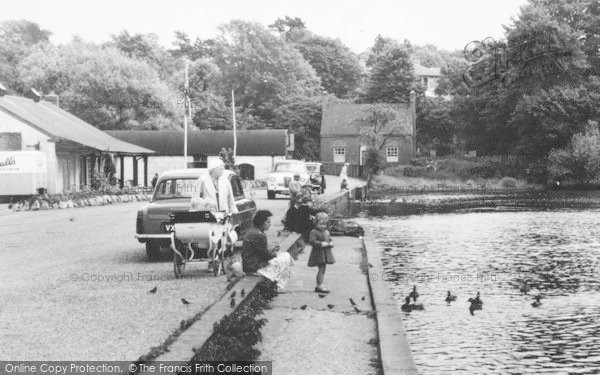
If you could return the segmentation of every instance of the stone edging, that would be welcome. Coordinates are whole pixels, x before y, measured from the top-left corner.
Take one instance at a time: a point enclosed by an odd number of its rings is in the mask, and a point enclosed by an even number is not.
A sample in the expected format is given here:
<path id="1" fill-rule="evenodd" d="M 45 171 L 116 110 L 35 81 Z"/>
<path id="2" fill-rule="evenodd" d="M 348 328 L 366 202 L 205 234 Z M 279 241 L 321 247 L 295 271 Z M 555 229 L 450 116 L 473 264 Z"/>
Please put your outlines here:
<path id="1" fill-rule="evenodd" d="M 379 351 L 381 366 L 384 374 L 391 375 L 414 375 L 418 373 L 406 336 L 399 310 L 392 293 L 381 276 L 384 271 L 378 246 L 373 242 L 371 233 L 368 228 L 364 228 L 365 232 L 363 243 L 367 256 L 369 269 L 368 282 L 372 300 L 376 310 L 376 316 L 379 344 Z"/>
<path id="2" fill-rule="evenodd" d="M 11 209 L 13 212 L 30 211 L 74 208 L 90 206 L 100 206 L 109 204 L 135 202 L 138 201 L 146 201 L 150 200 L 150 195 L 143 193 L 139 193 L 137 194 L 103 195 L 86 198 L 79 198 L 71 200 L 61 201 L 51 204 L 48 200 L 41 198 L 40 199 L 34 198 L 31 204 L 27 201 L 23 201 L 14 203 Z"/>

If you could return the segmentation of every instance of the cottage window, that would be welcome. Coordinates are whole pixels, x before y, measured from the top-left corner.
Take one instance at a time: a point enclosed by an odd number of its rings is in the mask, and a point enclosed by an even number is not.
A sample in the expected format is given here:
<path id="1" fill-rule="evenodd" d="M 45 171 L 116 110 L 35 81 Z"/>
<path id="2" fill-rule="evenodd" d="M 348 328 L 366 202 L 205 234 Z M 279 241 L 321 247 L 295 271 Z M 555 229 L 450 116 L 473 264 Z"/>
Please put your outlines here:
<path id="1" fill-rule="evenodd" d="M 399 148 L 397 147 L 387 147 L 386 150 L 386 161 L 389 162 L 398 162 Z"/>
<path id="2" fill-rule="evenodd" d="M 334 147 L 333 150 L 334 162 L 338 163 L 342 163 L 346 161 L 345 155 L 346 157 L 345 148 L 343 147 Z"/>

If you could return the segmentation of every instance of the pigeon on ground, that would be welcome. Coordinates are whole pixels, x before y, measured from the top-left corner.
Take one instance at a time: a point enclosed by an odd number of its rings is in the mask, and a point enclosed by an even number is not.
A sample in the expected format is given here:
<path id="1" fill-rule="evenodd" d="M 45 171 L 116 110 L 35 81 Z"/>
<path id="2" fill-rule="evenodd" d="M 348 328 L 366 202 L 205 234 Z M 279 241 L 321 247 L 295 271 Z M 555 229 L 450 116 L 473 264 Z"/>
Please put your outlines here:
<path id="1" fill-rule="evenodd" d="M 361 300 L 364 301 L 365 301 L 365 296 L 363 296 Z"/>
<path id="2" fill-rule="evenodd" d="M 234 298 L 236 295 L 236 291 L 233 291 L 230 296 L 232 298 Z"/>
<path id="3" fill-rule="evenodd" d="M 362 310 L 358 309 L 355 305 L 354 308 L 355 312 L 360 313 L 361 311 Z"/>
<path id="4" fill-rule="evenodd" d="M 149 291 L 149 293 L 153 293 L 152 294 L 156 293 L 157 289 L 156 285 L 154 288 Z"/>
<path id="5" fill-rule="evenodd" d="M 189 302 L 184 298 L 181 298 L 182 303 L 185 305 L 189 305 L 191 303 Z"/>
<path id="6" fill-rule="evenodd" d="M 303 305 L 299 308 L 302 310 L 305 310 L 307 307 L 307 305 Z"/>
<path id="7" fill-rule="evenodd" d="M 242 289 L 240 295 L 241 293 L 241 297 L 245 297 L 245 291 L 246 290 Z"/>
<path id="8" fill-rule="evenodd" d="M 356 306 L 356 304 L 351 297 L 350 299 L 349 297 L 349 300 L 352 305 L 352 306 Z"/>
<path id="9" fill-rule="evenodd" d="M 321 298 L 323 298 L 327 296 L 324 294 L 321 294 L 317 295 Z"/>
<path id="10" fill-rule="evenodd" d="M 335 306 L 333 304 L 329 304 L 326 306 L 330 309 L 331 309 Z"/>
<path id="11" fill-rule="evenodd" d="M 231 298 L 230 305 L 230 307 L 233 307 L 231 308 L 235 307 L 236 302 L 235 299 L 236 298 Z"/>
<path id="12" fill-rule="evenodd" d="M 70 216 L 69 221 L 73 222 L 75 219 L 75 217 L 71 217 Z"/>

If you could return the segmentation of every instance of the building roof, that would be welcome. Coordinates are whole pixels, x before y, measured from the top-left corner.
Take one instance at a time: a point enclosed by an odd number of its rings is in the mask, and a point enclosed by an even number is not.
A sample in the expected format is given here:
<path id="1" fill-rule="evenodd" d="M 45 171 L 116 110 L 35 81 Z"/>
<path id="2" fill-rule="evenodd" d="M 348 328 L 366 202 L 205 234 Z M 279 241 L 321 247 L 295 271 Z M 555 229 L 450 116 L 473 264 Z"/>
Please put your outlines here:
<path id="1" fill-rule="evenodd" d="M 84 121 L 64 110 L 49 102 L 43 101 L 36 102 L 28 98 L 13 96 L 0 96 L 0 109 L 51 136 L 66 140 L 101 151 L 106 151 L 135 154 L 140 154 L 153 153 L 152 150 L 137 146 L 114 138 L 105 132 Z"/>
<path id="2" fill-rule="evenodd" d="M 360 104 L 343 101 L 328 101 L 324 104 L 322 116 L 321 131 L 321 136 L 356 136 L 360 134 L 360 119 L 365 117 L 374 108 L 388 108 L 397 112 L 400 120 L 396 122 L 397 130 L 396 135 L 408 135 L 412 134 L 412 129 L 410 103 L 372 103 Z"/>
<path id="3" fill-rule="evenodd" d="M 285 155 L 288 144 L 287 129 L 262 129 L 260 130 L 243 130 L 237 131 L 237 155 L 252 156 L 258 156 Z M 121 140 L 154 150 L 160 155 L 178 156 L 183 154 L 184 131 L 107 131 L 110 135 Z M 207 130 L 203 131 L 188 131 L 188 155 L 196 154 L 217 155 L 222 148 L 233 148 L 233 131 L 226 131 Z"/>
<path id="4" fill-rule="evenodd" d="M 424 76 L 431 77 L 440 77 L 441 75 L 441 68 L 437 67 L 433 67 L 429 68 L 421 65 L 419 64 L 413 64 L 414 72 L 415 75 L 420 77 Z"/>

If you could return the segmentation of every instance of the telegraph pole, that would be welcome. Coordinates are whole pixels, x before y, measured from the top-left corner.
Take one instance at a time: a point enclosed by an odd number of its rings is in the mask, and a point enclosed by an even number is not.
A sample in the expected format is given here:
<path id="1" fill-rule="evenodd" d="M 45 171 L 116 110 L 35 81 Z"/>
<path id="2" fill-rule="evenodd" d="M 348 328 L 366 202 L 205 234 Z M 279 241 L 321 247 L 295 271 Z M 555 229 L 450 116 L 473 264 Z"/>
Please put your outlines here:
<path id="1" fill-rule="evenodd" d="M 188 72 L 189 66 L 188 68 L 189 63 L 186 58 L 185 71 L 185 78 L 184 101 L 184 158 L 184 168 L 187 168 L 187 157 L 188 151 L 187 153 L 188 137 L 188 113 L 191 118 L 191 105 L 189 97 L 189 91 Z"/>
<path id="2" fill-rule="evenodd" d="M 233 138 L 234 136 L 233 145 L 233 157 L 235 161 L 237 149 L 237 142 L 236 125 L 235 104 L 234 92 L 233 88 L 231 92 L 232 96 L 232 107 L 233 127 Z"/>

